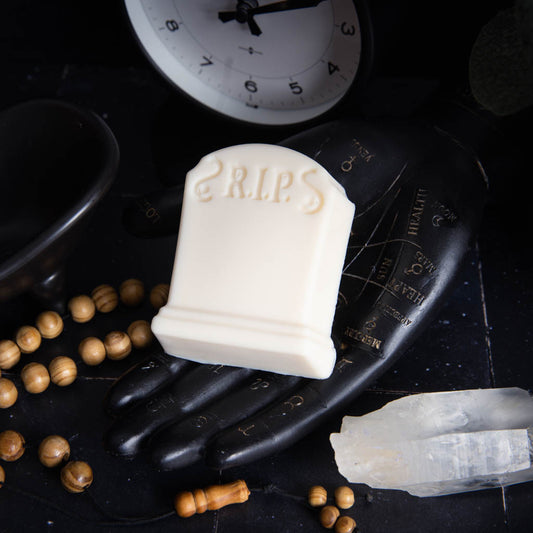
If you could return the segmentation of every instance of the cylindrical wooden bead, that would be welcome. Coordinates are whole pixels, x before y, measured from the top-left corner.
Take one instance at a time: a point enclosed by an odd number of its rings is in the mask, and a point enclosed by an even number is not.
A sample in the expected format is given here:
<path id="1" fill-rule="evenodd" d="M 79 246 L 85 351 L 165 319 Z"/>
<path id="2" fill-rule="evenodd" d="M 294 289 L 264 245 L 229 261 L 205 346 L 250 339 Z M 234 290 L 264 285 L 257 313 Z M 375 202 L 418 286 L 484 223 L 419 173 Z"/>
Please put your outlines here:
<path id="1" fill-rule="evenodd" d="M 355 520 L 348 516 L 342 516 L 338 518 L 335 524 L 335 533 L 352 533 L 356 527 L 356 523 Z"/>
<path id="2" fill-rule="evenodd" d="M 25 448 L 25 441 L 23 437 L 19 432 L 11 430 L 7 430 L 0 433 L 0 459 L 1 459 L 7 462 L 12 462 L 17 460 L 24 454 Z"/>
<path id="3" fill-rule="evenodd" d="M 18 391 L 16 387 L 12 381 L 6 378 L 0 378 L 0 408 L 4 409 L 12 406 L 16 401 L 18 397 Z"/>
<path id="4" fill-rule="evenodd" d="M 334 526 L 340 514 L 339 508 L 331 505 L 327 505 L 322 508 L 319 516 L 321 525 L 328 529 L 332 529 Z"/>
<path id="5" fill-rule="evenodd" d="M 167 304 L 170 286 L 169 284 L 158 284 L 151 289 L 150 296 L 150 302 L 154 308 L 158 309 Z"/>
<path id="6" fill-rule="evenodd" d="M 106 356 L 106 349 L 104 343 L 99 339 L 95 337 L 87 337 L 81 341 L 78 348 L 78 352 L 85 364 L 92 366 L 96 366 L 103 362 Z"/>
<path id="7" fill-rule="evenodd" d="M 16 343 L 11 340 L 0 340 L 0 369 L 9 369 L 18 363 L 20 359 L 21 353 L 20 349 Z"/>
<path id="8" fill-rule="evenodd" d="M 355 499 L 353 490 L 347 486 L 341 486 L 336 488 L 334 493 L 335 501 L 336 505 L 341 509 L 348 509 L 352 507 L 354 503 L 354 499 Z"/>
<path id="9" fill-rule="evenodd" d="M 5 472 L 1 465 L 0 468 L 0 487 L 1 489 L 2 485 L 5 481 Z"/>
<path id="10" fill-rule="evenodd" d="M 137 320 L 130 324 L 127 330 L 127 333 L 130 338 L 131 342 L 136 349 L 143 349 L 147 347 L 151 344 L 153 340 L 153 336 L 150 325 L 146 320 Z"/>
<path id="11" fill-rule="evenodd" d="M 104 341 L 107 357 L 113 360 L 120 360 L 128 356 L 131 352 L 132 347 L 130 338 L 126 333 L 119 331 L 112 331 L 106 335 Z"/>
<path id="12" fill-rule="evenodd" d="M 327 500 L 327 492 L 325 488 L 321 486 L 312 486 L 308 492 L 308 503 L 313 507 L 318 507 L 326 504 Z"/>
<path id="13" fill-rule="evenodd" d="M 142 301 L 144 297 L 144 284 L 140 280 L 136 279 L 128 279 L 121 284 L 119 288 L 120 298 L 124 305 L 129 306 L 135 306 L 139 305 Z"/>
<path id="14" fill-rule="evenodd" d="M 31 353 L 37 350 L 41 343 L 41 335 L 38 329 L 32 326 L 23 326 L 17 330 L 15 340 L 21 351 L 21 352 L 26 354 Z"/>
<path id="15" fill-rule="evenodd" d="M 98 286 L 92 291 L 91 295 L 94 302 L 98 311 L 104 313 L 108 313 L 112 311 L 117 307 L 118 303 L 118 295 L 115 289 L 111 285 L 103 284 Z"/>
<path id="16" fill-rule="evenodd" d="M 25 388 L 29 393 L 36 394 L 41 393 L 47 389 L 50 383 L 50 376 L 46 367 L 40 363 L 33 362 L 25 365 L 21 372 L 21 378 Z"/>
<path id="17" fill-rule="evenodd" d="M 190 517 L 197 513 L 201 514 L 208 510 L 216 510 L 231 504 L 238 503 L 242 503 L 248 500 L 250 492 L 246 484 L 242 479 L 237 481 L 223 485 L 217 485 L 208 487 L 204 489 L 197 489 L 192 492 L 181 492 L 176 495 L 174 502 L 174 506 L 177 514 L 181 517 Z"/>
<path id="18" fill-rule="evenodd" d="M 91 467 L 86 462 L 80 461 L 71 461 L 62 468 L 60 476 L 63 487 L 68 491 L 72 493 L 82 493 L 90 486 L 93 480 L 93 473 Z"/>
<path id="19" fill-rule="evenodd" d="M 94 317 L 95 313 L 95 305 L 93 299 L 86 295 L 79 295 L 74 297 L 69 301 L 68 306 L 69 310 L 74 321 L 80 323 L 84 323 L 90 321 Z"/>
<path id="20" fill-rule="evenodd" d="M 49 365 L 49 370 L 51 381 L 55 384 L 62 387 L 67 386 L 74 382 L 77 376 L 77 367 L 75 362 L 71 358 L 63 356 L 58 356 L 51 361 Z"/>
<path id="21" fill-rule="evenodd" d="M 58 435 L 52 435 L 45 438 L 40 444 L 38 451 L 38 456 L 41 463 L 46 467 L 50 468 L 55 467 L 68 460 L 70 456 L 70 445 L 66 439 Z"/>
<path id="22" fill-rule="evenodd" d="M 46 339 L 52 339 L 58 337 L 62 333 L 64 325 L 61 316 L 57 312 L 53 311 L 46 311 L 40 314 L 39 314 L 36 320 L 36 325 L 42 337 Z"/>

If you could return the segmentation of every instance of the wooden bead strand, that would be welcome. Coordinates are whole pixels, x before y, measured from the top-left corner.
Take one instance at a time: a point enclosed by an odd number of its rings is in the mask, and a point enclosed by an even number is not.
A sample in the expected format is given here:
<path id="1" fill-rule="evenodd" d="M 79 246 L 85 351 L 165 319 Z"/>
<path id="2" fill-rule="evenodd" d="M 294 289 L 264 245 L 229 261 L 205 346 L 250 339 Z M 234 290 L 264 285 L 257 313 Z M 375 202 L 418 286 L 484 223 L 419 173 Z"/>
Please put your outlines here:
<path id="1" fill-rule="evenodd" d="M 106 354 L 106 349 L 104 343 L 99 339 L 95 337 L 87 337 L 81 341 L 78 348 L 78 352 L 84 363 L 90 366 L 95 366 L 101 364 L 105 360 Z"/>
<path id="2" fill-rule="evenodd" d="M 224 485 L 218 485 L 210 486 L 204 489 L 197 489 L 191 492 L 184 491 L 177 494 L 174 501 L 174 506 L 177 514 L 181 517 L 186 518 L 194 515 L 203 513 L 207 510 L 217 510 L 228 505 L 236 503 L 242 503 L 247 502 L 250 492 L 244 480 L 238 480 Z"/>
<path id="3" fill-rule="evenodd" d="M 336 488 L 334 493 L 335 501 L 336 505 L 341 509 L 348 509 L 352 507 L 355 499 L 353 490 L 347 486 L 341 486 Z"/>
<path id="4" fill-rule="evenodd" d="M 150 296 L 150 303 L 156 310 L 167 304 L 170 287 L 170 284 L 158 284 L 151 289 Z"/>
<path id="5" fill-rule="evenodd" d="M 131 341 L 129 337 L 126 333 L 119 331 L 112 331 L 106 335 L 104 341 L 107 357 L 113 360 L 120 360 L 125 358 L 131 353 L 132 347 Z"/>
<path id="6" fill-rule="evenodd" d="M 41 343 L 41 335 L 38 329 L 32 326 L 27 325 L 23 326 L 17 330 L 15 340 L 22 353 L 27 354 L 35 352 L 39 347 Z"/>
<path id="7" fill-rule="evenodd" d="M 151 344 L 153 340 L 153 336 L 150 325 L 146 320 L 137 320 L 130 324 L 127 330 L 128 335 L 134 348 L 138 349 L 142 349 L 146 348 Z"/>
<path id="8" fill-rule="evenodd" d="M 58 435 L 50 435 L 41 441 L 38 451 L 39 462 L 48 468 L 53 468 L 68 460 L 70 456 L 70 446 L 68 441 L 64 438 Z"/>
<path id="9" fill-rule="evenodd" d="M 64 326 L 63 321 L 61 317 L 57 312 L 53 311 L 46 311 L 39 314 L 36 320 L 36 325 L 42 337 L 46 339 L 52 339 L 58 337 L 62 333 Z"/>
<path id="10" fill-rule="evenodd" d="M 79 295 L 70 299 L 68 303 L 68 307 L 71 314 L 72 318 L 75 322 L 81 323 L 85 323 L 89 321 L 94 317 L 96 310 L 95 304 L 92 298 L 86 295 Z"/>
<path id="11" fill-rule="evenodd" d="M 25 439 L 19 432 L 11 430 L 6 430 L 0 433 L 0 459 L 1 459 L 7 462 L 12 462 L 17 460 L 24 454 L 25 448 Z"/>
<path id="12" fill-rule="evenodd" d="M 19 361 L 21 356 L 21 351 L 17 344 L 11 340 L 0 340 L 0 369 L 9 369 L 16 365 Z"/>
<path id="13" fill-rule="evenodd" d="M 118 303 L 118 295 L 116 290 L 110 285 L 106 284 L 103 284 L 98 286 L 92 291 L 91 295 L 96 307 L 97 311 L 104 313 L 108 313 L 112 311 L 117 307 Z"/>
<path id="14" fill-rule="evenodd" d="M 326 489 L 322 486 L 316 485 L 318 486 L 313 486 L 309 489 L 308 494 L 308 502 L 310 506 L 315 507 L 319 507 L 325 505 L 327 501 L 327 493 Z"/>
<path id="15" fill-rule="evenodd" d="M 16 403 L 18 396 L 18 391 L 14 383 L 10 380 L 6 378 L 0 378 L 0 408 L 5 409 L 10 407 Z"/>
<path id="16" fill-rule="evenodd" d="M 82 461 L 71 461 L 64 466 L 61 471 L 60 477 L 62 485 L 68 492 L 75 493 L 82 493 L 92 484 L 93 478 L 93 473 L 89 464 Z"/>
<path id="17" fill-rule="evenodd" d="M 38 394 L 44 392 L 48 387 L 50 383 L 50 376 L 46 367 L 40 363 L 33 362 L 25 365 L 21 372 L 21 378 L 27 392 L 34 394 Z"/>
<path id="18" fill-rule="evenodd" d="M 337 520 L 340 515 L 340 511 L 337 507 L 330 505 L 326 505 L 321 509 L 319 517 L 322 526 L 327 529 L 332 529 L 334 526 Z"/>
<path id="19" fill-rule="evenodd" d="M 51 361 L 49 365 L 49 370 L 51 381 L 56 385 L 62 387 L 67 386 L 73 383 L 77 376 L 77 367 L 75 362 L 71 358 L 64 356 L 58 356 Z"/>
<path id="20" fill-rule="evenodd" d="M 130 307 L 138 306 L 144 298 L 144 284 L 140 280 L 132 278 L 124 281 L 120 286 L 119 289 L 120 298 L 123 304 Z"/>

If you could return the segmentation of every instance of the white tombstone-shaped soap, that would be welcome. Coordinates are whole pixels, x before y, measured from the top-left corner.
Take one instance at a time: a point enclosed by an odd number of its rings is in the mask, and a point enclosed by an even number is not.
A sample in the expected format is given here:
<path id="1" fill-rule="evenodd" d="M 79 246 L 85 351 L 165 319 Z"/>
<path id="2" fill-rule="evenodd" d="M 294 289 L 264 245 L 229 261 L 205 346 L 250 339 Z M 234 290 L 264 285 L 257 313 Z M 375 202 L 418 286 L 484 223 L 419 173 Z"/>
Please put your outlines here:
<path id="1" fill-rule="evenodd" d="M 310 158 L 290 149 L 274 145 L 250 144 L 225 148 L 206 156 L 187 174 L 177 248 L 168 301 L 152 321 L 152 330 L 168 354 L 200 362 L 239 366 L 322 379 L 331 375 L 336 355 L 330 336 L 340 280 L 355 208 L 347 198 L 343 187 L 321 166 Z"/>

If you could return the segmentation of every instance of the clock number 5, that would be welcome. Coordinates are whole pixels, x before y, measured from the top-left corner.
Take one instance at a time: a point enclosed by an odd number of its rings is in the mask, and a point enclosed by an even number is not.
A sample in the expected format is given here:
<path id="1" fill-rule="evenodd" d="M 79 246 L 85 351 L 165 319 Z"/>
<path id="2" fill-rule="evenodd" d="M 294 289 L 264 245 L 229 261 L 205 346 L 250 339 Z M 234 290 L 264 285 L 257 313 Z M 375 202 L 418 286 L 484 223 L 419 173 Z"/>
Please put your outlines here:
<path id="1" fill-rule="evenodd" d="M 288 84 L 293 94 L 298 95 L 302 93 L 303 92 L 303 88 L 297 83 L 299 82 L 292 82 Z"/>
<path id="2" fill-rule="evenodd" d="M 172 32 L 176 31 L 179 29 L 179 25 L 178 24 L 175 20 L 171 19 L 170 20 L 166 20 L 165 24 L 168 30 Z"/>
<path id="3" fill-rule="evenodd" d="M 258 91 L 258 87 L 256 82 L 252 80 L 247 80 L 244 84 L 245 87 L 248 91 L 252 93 L 256 93 Z"/>

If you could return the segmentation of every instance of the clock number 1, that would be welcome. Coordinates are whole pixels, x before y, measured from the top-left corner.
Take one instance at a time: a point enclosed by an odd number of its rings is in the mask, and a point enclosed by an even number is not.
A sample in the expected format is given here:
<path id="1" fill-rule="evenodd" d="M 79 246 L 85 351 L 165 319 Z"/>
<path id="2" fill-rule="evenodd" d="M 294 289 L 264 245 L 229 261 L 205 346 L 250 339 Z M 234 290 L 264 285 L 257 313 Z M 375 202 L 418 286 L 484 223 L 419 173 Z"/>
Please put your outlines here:
<path id="1" fill-rule="evenodd" d="M 168 30 L 172 32 L 176 31 L 179 29 L 179 25 L 178 24 L 175 20 L 171 19 L 170 20 L 166 20 L 165 24 Z"/>
<path id="2" fill-rule="evenodd" d="M 256 93 L 258 90 L 258 88 L 256 82 L 252 80 L 247 80 L 244 84 L 245 88 L 250 92 L 252 93 Z"/>

